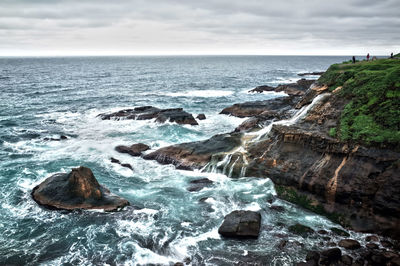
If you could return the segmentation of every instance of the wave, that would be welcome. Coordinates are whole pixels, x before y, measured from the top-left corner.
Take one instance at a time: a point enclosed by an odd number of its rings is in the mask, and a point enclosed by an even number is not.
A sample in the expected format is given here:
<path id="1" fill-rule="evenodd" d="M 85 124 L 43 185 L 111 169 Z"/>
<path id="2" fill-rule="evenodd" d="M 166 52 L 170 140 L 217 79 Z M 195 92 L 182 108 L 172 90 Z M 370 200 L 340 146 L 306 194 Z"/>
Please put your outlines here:
<path id="1" fill-rule="evenodd" d="M 232 95 L 234 93 L 233 91 L 219 90 L 188 90 L 190 91 L 182 92 L 176 92 L 168 93 L 164 94 L 167 96 L 174 97 L 207 97 L 205 98 L 212 97 L 224 97 Z"/>

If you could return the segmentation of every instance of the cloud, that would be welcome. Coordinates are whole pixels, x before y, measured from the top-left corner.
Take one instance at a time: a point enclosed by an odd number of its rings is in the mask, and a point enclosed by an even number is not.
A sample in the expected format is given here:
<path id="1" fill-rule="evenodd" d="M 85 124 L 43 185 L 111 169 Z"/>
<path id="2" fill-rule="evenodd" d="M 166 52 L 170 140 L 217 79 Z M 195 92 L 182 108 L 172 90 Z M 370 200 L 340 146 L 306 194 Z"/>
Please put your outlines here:
<path id="1" fill-rule="evenodd" d="M 399 49 L 400 37 L 400 2 L 396 0 L 340 0 L 334 1 L 312 0 L 263 1 L 255 0 L 207 0 L 199 1 L 177 0 L 112 0 L 89 0 L 85 1 L 71 0 L 3 0 L 0 9 L 0 54 L 23 54 L 68 53 L 94 51 L 100 53 L 132 53 L 136 54 L 169 53 L 189 54 L 194 53 L 259 54 L 363 54 L 367 51 L 374 53 L 388 53 L 395 49 Z"/>

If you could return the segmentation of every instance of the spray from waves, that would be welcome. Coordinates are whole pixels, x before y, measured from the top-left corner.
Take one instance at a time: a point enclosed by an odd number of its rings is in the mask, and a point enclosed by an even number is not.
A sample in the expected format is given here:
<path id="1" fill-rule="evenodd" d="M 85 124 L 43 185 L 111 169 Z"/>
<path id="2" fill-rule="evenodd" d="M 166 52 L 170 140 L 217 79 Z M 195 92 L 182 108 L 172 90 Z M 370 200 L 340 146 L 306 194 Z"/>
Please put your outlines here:
<path id="1" fill-rule="evenodd" d="M 174 97 L 203 97 L 207 98 L 212 97 L 224 97 L 232 95 L 234 93 L 233 91 L 215 90 L 188 90 L 190 91 L 182 92 L 173 92 L 164 94 L 167 96 Z"/>
<path id="2" fill-rule="evenodd" d="M 295 124 L 306 116 L 309 110 L 310 110 L 317 104 L 330 95 L 329 93 L 325 93 L 317 96 L 313 100 L 309 105 L 303 107 L 298 111 L 289 119 L 281 120 L 270 123 L 269 125 L 256 132 L 245 133 L 242 137 L 240 146 L 231 152 L 220 154 L 213 155 L 210 162 L 202 169 L 202 171 L 214 173 L 221 173 L 227 175 L 228 177 L 232 177 L 233 173 L 236 172 L 235 176 L 243 177 L 246 173 L 248 162 L 247 146 L 253 143 L 258 142 L 268 137 L 274 125 L 285 125 L 287 126 Z"/>

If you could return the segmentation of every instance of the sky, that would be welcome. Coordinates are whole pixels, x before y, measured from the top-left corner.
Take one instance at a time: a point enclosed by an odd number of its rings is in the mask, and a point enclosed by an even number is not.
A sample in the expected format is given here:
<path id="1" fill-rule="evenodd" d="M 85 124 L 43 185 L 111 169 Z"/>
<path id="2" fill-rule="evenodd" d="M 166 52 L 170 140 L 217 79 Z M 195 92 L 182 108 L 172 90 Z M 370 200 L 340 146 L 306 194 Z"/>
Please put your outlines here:
<path id="1" fill-rule="evenodd" d="M 217 54 L 278 55 L 362 55 L 368 53 L 372 55 L 383 55 L 400 52 L 400 0 L 216 0 L 31 0 L 0 0 L 0 56 L 97 55 L 188 55 Z"/>

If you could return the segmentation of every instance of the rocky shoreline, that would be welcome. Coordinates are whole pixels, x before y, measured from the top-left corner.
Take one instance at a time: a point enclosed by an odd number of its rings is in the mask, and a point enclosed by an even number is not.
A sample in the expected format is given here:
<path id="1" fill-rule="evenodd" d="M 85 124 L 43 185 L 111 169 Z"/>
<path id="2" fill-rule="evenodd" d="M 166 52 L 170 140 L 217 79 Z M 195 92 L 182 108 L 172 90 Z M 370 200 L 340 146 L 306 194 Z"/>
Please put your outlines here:
<path id="1" fill-rule="evenodd" d="M 223 173 L 233 178 L 248 176 L 259 178 L 270 178 L 275 185 L 279 197 L 327 217 L 346 228 L 357 231 L 372 233 L 366 245 L 362 246 L 358 241 L 348 238 L 348 232 L 341 231 L 343 238 L 337 243 L 332 243 L 330 236 L 325 236 L 326 244 L 332 247 L 321 251 L 311 251 L 300 265 L 384 265 L 400 265 L 398 241 L 400 234 L 400 151 L 388 148 L 367 146 L 356 143 L 342 141 L 332 133 L 332 129 L 337 127 L 344 107 L 350 100 L 340 96 L 340 88 L 329 90 L 328 86 L 317 81 L 301 79 L 297 82 L 276 87 L 260 86 L 249 92 L 262 92 L 266 91 L 283 92 L 289 95 L 270 100 L 240 103 L 222 109 L 221 114 L 248 118 L 235 131 L 214 136 L 207 140 L 173 145 L 145 153 L 150 147 L 141 143 L 128 146 L 116 146 L 118 152 L 141 157 L 146 160 L 155 160 L 162 164 L 173 164 L 177 169 L 188 170 L 199 170 Z M 32 190 L 32 196 L 37 203 L 57 209 L 93 209 L 116 210 L 128 205 L 129 202 L 110 193 L 107 189 L 98 184 L 90 170 L 82 167 L 74 170 L 69 174 L 61 174 L 50 177 Z M 169 109 L 160 109 L 149 106 L 144 106 L 108 114 L 98 114 L 102 120 L 116 119 L 154 119 L 158 122 L 175 122 L 179 124 L 198 125 L 194 117 L 181 108 Z M 225 237 L 246 238 L 256 238 L 260 230 L 261 216 L 256 212 L 246 212 L 238 210 L 227 215 L 219 230 L 220 234 Z M 304 236 L 311 234 L 328 235 L 332 232 L 315 231 L 300 224 L 288 229 L 294 233 Z M 213 184 L 209 179 L 192 182 L 188 190 L 193 193 Z M 111 158 L 112 162 L 134 170 L 131 165 L 121 163 L 118 159 Z M 54 188 L 59 191 L 70 191 L 68 195 L 53 193 Z M 298 74 L 302 75 L 319 75 L 324 72 Z M 392 238 L 393 242 L 385 242 L 388 236 Z M 279 248 L 283 248 L 287 244 L 282 242 Z M 201 120 L 206 118 L 202 115 L 197 119 Z"/>

